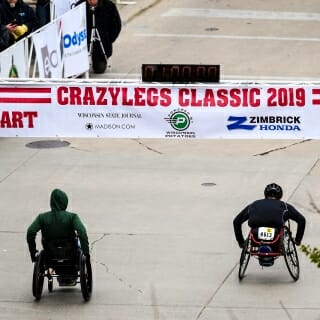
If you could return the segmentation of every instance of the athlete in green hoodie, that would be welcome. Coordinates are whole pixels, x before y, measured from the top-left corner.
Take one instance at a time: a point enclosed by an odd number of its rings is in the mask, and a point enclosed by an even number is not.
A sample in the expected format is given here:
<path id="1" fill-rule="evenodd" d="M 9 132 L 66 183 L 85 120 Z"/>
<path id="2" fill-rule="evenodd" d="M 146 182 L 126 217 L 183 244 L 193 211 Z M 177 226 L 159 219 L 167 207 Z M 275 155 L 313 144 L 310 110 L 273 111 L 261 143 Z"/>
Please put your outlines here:
<path id="1" fill-rule="evenodd" d="M 36 260 L 37 251 L 35 238 L 36 239 L 37 232 L 41 230 L 42 238 L 42 242 L 59 239 L 72 238 L 76 232 L 80 241 L 82 251 L 87 257 L 87 262 L 90 259 L 88 237 L 85 227 L 77 214 L 66 211 L 68 203 L 68 197 L 62 190 L 54 189 L 51 194 L 50 207 L 51 205 L 51 211 L 39 214 L 29 227 L 27 231 L 27 242 L 28 244 L 32 262 Z"/>

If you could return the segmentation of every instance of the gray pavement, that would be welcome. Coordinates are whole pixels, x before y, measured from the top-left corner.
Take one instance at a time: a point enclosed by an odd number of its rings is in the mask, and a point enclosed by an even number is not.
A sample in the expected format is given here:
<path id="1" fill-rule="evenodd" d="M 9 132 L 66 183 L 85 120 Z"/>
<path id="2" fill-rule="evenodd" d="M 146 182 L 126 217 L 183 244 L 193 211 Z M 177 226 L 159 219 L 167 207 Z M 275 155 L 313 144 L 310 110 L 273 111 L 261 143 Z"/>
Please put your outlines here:
<path id="1" fill-rule="evenodd" d="M 248 320 L 258 319 L 301 320 L 320 320 L 320 313 L 318 289 L 320 285 L 319 270 L 300 253 L 301 277 L 295 284 L 291 279 L 282 258 L 273 267 L 261 270 L 256 261 L 250 261 L 246 278 L 239 284 L 237 273 L 240 250 L 235 242 L 232 227 L 232 219 L 242 207 L 254 199 L 261 197 L 264 185 L 275 180 L 284 187 L 284 198 L 303 212 L 308 220 L 304 243 L 319 245 L 320 201 L 319 175 L 320 144 L 318 140 L 295 141 L 285 140 L 195 140 L 127 139 L 66 139 L 71 145 L 62 148 L 32 149 L 26 145 L 40 139 L 34 138 L 0 138 L 0 199 L 2 206 L 0 230 L 1 251 L 0 279 L 0 319 L 59 320 L 63 319 L 140 320 L 160 319 L 179 320 Z M 35 303 L 31 291 L 32 268 L 25 241 L 26 228 L 37 214 L 48 209 L 50 192 L 55 187 L 64 189 L 70 197 L 69 209 L 80 214 L 88 229 L 90 241 L 94 276 L 94 290 L 90 303 L 83 303 L 79 287 L 63 289 L 54 284 L 54 291 L 50 294 L 45 287 L 41 301 Z M 135 5 L 121 5 L 120 10 L 125 26 L 123 36 L 116 45 L 117 54 L 113 59 L 115 72 L 135 72 L 132 61 L 137 64 L 153 54 L 158 59 L 164 51 L 156 49 L 155 42 L 146 45 L 155 48 L 150 52 L 140 47 L 131 59 L 129 49 L 144 43 L 143 37 L 133 36 L 137 30 L 150 31 L 154 17 L 163 13 L 163 2 L 138 0 Z M 176 50 L 171 53 L 174 59 L 184 58 L 181 48 L 188 47 L 182 39 L 174 40 L 157 40 L 159 45 L 167 49 L 174 43 Z M 278 74 L 277 66 L 262 61 L 256 74 L 262 71 L 272 77 Z M 273 5 L 279 4 L 279 10 L 287 10 L 290 4 L 294 10 L 302 10 L 300 1 L 290 3 L 273 1 Z M 199 1 L 203 7 L 213 4 L 237 7 L 233 1 Z M 224 62 L 232 61 L 234 48 L 229 43 Z M 251 58 L 254 47 L 244 41 L 239 50 L 249 49 Z M 304 10 L 316 10 L 316 1 L 309 1 Z M 235 64 L 228 70 L 241 74 L 245 70 Z M 316 77 L 317 65 L 313 63 L 309 77 Z M 287 77 L 293 72 L 285 65 L 280 68 Z M 191 6 L 189 1 L 185 0 L 172 3 Z M 264 9 L 271 4 L 258 2 L 259 8 Z M 184 61 L 193 59 L 188 51 Z M 154 29 L 159 35 L 159 24 L 154 24 Z M 308 47 L 304 49 L 311 54 L 315 48 Z M 183 27 L 182 20 L 177 19 L 177 26 Z M 208 51 L 205 43 L 203 51 Z"/>
<path id="2" fill-rule="evenodd" d="M 221 141 L 217 140 L 189 141 L 68 139 L 70 146 L 52 149 L 32 149 L 25 146 L 36 139 L 13 139 L 1 138 L 0 142 L 1 162 L 0 171 L 0 194 L 2 206 L 1 241 L 1 269 L 0 319 L 142 319 L 255 319 L 258 312 L 261 319 L 306 319 L 319 320 L 319 301 L 317 293 L 319 285 L 319 270 L 300 254 L 302 278 L 295 284 L 291 279 L 283 261 L 279 260 L 273 268 L 261 270 L 255 260 L 250 262 L 246 279 L 240 284 L 236 278 L 240 251 L 235 243 L 232 228 L 232 218 L 246 203 L 261 195 L 264 185 L 271 181 L 278 181 L 285 190 L 285 198 L 302 210 L 308 219 L 305 243 L 318 243 L 319 214 L 317 208 L 320 196 L 318 188 L 319 168 L 319 141 Z M 49 193 L 55 186 L 64 189 L 70 196 L 70 210 L 78 212 L 88 227 L 91 244 L 94 275 L 94 293 L 90 303 L 83 304 L 79 287 L 68 289 L 57 288 L 56 283 L 52 294 L 45 289 L 40 303 L 34 302 L 31 292 L 32 269 L 25 243 L 25 230 L 37 213 L 48 209 Z"/>
<path id="3" fill-rule="evenodd" d="M 121 16 L 121 18 L 124 24 L 126 24 L 131 21 L 136 17 L 137 17 L 147 10 L 151 8 L 161 1 L 162 0 L 128 0 L 130 1 L 122 0 L 117 1 L 113 1 L 116 3 Z"/>

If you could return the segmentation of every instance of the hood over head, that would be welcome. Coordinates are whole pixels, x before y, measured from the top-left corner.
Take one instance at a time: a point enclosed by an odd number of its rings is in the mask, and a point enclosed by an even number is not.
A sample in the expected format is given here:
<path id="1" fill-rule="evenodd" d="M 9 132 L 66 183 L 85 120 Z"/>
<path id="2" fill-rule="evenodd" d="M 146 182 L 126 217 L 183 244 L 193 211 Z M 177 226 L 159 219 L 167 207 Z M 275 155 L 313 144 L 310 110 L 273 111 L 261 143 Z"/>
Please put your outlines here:
<path id="1" fill-rule="evenodd" d="M 66 210 L 68 203 L 68 197 L 66 193 L 59 189 L 54 189 L 51 194 L 50 205 L 52 211 L 59 211 Z"/>

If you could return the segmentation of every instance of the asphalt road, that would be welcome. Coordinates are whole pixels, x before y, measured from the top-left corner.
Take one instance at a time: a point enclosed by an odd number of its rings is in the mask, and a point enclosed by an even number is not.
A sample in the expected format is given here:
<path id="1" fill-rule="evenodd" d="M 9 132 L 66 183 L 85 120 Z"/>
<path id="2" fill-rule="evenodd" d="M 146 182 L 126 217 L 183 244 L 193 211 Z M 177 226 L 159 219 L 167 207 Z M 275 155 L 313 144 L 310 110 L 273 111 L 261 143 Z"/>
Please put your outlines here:
<path id="1" fill-rule="evenodd" d="M 289 140 L 192 140 L 114 139 L 67 139 L 69 146 L 58 148 L 30 148 L 27 144 L 39 139 L 0 138 L 0 198 L 2 206 L 0 230 L 1 249 L 0 254 L 0 319 L 54 319 L 149 320 L 154 319 L 213 320 L 275 319 L 284 320 L 320 320 L 320 313 L 318 289 L 320 285 L 319 270 L 300 253 L 301 279 L 293 283 L 282 258 L 278 260 L 273 268 L 261 269 L 256 261 L 250 261 L 246 278 L 239 284 L 237 273 L 240 251 L 233 237 L 232 219 L 247 203 L 262 196 L 264 186 L 273 181 L 282 185 L 285 199 L 302 211 L 308 220 L 304 243 L 318 245 L 320 216 L 319 165 L 320 149 L 318 140 L 293 141 Z M 317 41 L 266 39 L 261 36 L 311 39 L 317 37 L 318 20 L 306 21 L 307 12 L 315 14 L 319 8 L 317 1 L 245 1 L 240 4 L 235 1 L 174 0 L 150 2 L 138 0 L 136 5 L 128 5 L 121 8 L 124 24 L 123 32 L 116 44 L 111 70 L 104 77 L 139 77 L 140 62 L 221 62 L 224 66 L 224 77 L 268 79 L 317 78 L 319 68 L 316 57 L 319 45 Z M 56 187 L 64 189 L 70 197 L 69 210 L 79 213 L 88 228 L 94 275 L 94 291 L 90 303 L 83 303 L 79 287 L 63 289 L 54 284 L 54 291 L 50 294 L 45 287 L 40 303 L 34 301 L 31 290 L 32 268 L 25 241 L 26 229 L 37 213 L 48 210 L 50 191 Z M 277 20 L 277 12 L 299 12 L 299 21 Z M 208 39 L 198 35 L 213 33 L 221 36 Z M 248 19 L 249 10 L 255 11 L 255 19 Z M 212 16 L 223 13 L 233 17 L 221 18 Z M 212 11 L 208 9 L 228 9 L 228 12 Z M 198 37 L 175 36 L 181 33 Z M 268 15 L 264 12 L 272 10 L 275 16 Z M 237 35 L 246 38 L 228 39 Z M 205 31 L 206 27 L 220 30 Z"/>

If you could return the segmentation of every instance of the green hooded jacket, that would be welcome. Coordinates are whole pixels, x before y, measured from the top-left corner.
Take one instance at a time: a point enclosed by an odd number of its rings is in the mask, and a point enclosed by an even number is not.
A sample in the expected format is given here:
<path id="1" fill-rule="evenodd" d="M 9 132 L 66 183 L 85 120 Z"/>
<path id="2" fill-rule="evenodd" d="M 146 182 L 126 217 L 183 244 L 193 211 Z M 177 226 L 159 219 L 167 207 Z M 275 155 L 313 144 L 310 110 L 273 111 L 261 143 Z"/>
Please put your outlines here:
<path id="1" fill-rule="evenodd" d="M 29 248 L 30 254 L 33 255 L 36 253 L 36 238 L 37 232 L 41 230 L 42 238 L 43 240 L 48 241 L 57 239 L 70 238 L 74 236 L 76 231 L 79 238 L 82 250 L 85 255 L 89 254 L 89 246 L 87 233 L 85 227 L 77 214 L 66 211 L 68 203 L 68 196 L 61 190 L 55 188 L 52 192 L 50 201 L 51 211 L 39 214 L 29 227 L 27 231 L 27 241 Z"/>

